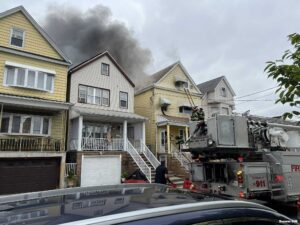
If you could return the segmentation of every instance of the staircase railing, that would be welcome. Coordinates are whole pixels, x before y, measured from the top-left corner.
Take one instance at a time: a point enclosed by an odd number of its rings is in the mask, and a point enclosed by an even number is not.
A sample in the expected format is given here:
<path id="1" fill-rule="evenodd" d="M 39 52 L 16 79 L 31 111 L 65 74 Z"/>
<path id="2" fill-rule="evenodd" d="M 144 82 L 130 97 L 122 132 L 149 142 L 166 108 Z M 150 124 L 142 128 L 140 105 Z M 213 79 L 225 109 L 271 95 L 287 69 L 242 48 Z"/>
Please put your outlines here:
<path id="1" fill-rule="evenodd" d="M 146 163 L 135 148 L 133 146 L 130 142 L 131 141 L 127 140 L 127 151 L 138 166 L 140 170 L 144 173 L 149 182 L 151 183 L 151 169 Z"/>
<path id="2" fill-rule="evenodd" d="M 142 140 L 140 141 L 141 145 L 142 152 L 144 155 L 154 168 L 155 170 L 160 164 L 160 162 L 159 161 L 148 147 L 144 144 Z"/>
<path id="3" fill-rule="evenodd" d="M 182 152 L 174 147 L 174 146 L 171 147 L 176 150 L 171 151 L 173 152 L 172 153 L 173 157 L 174 157 L 178 160 L 180 164 L 186 171 L 190 171 L 190 165 L 191 161 L 189 159 L 188 160 L 186 156 L 184 156 Z"/>

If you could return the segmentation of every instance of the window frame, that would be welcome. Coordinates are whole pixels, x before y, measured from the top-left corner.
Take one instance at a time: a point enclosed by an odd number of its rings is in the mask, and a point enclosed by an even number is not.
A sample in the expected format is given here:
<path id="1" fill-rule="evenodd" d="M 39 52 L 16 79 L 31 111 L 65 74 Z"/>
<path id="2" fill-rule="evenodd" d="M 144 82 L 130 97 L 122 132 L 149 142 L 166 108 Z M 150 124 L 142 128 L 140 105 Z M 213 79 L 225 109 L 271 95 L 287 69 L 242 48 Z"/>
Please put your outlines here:
<path id="1" fill-rule="evenodd" d="M 184 114 L 186 114 L 191 115 L 192 113 L 192 107 L 183 106 L 179 106 L 178 109 L 179 109 L 179 113 Z M 184 109 L 186 108 L 190 108 L 190 112 L 188 112 Z"/>
<path id="2" fill-rule="evenodd" d="M 227 92 L 225 87 L 221 87 L 221 96 L 223 97 L 227 97 Z"/>
<path id="3" fill-rule="evenodd" d="M 102 61 L 101 66 L 101 75 L 108 76 L 110 76 L 110 65 L 106 63 L 103 63 Z M 103 72 L 105 71 L 103 69 L 105 65 L 106 67 L 107 65 L 108 71 L 107 69 L 107 74 Z"/>
<path id="4" fill-rule="evenodd" d="M 128 102 L 129 104 L 128 97 L 128 92 L 120 91 L 119 94 L 119 107 L 123 109 L 128 109 Z M 126 107 L 125 107 L 121 105 L 121 99 L 122 101 L 121 96 L 121 94 L 126 94 L 127 99 L 126 100 Z"/>
<path id="5" fill-rule="evenodd" d="M 50 116 L 44 116 L 28 114 L 7 113 L 6 113 L 4 113 L 3 118 L 9 118 L 8 132 L 1 132 L 1 130 L 0 129 L 0 134 L 14 135 L 31 136 L 42 136 L 46 137 L 51 136 L 51 133 L 52 121 Z M 36 118 L 40 118 L 41 123 L 40 126 L 40 132 L 38 133 L 34 133 L 33 131 L 34 123 L 34 119 Z M 20 117 L 19 126 L 19 131 L 17 132 L 12 132 L 13 126 L 13 118 L 15 117 Z M 29 133 L 23 133 L 23 124 L 26 118 L 30 118 L 30 129 Z M 48 132 L 47 134 L 43 134 L 43 132 L 44 126 L 43 128 L 44 119 L 48 119 Z"/>
<path id="6" fill-rule="evenodd" d="M 10 35 L 9 44 L 10 46 L 20 48 L 24 48 L 25 38 L 25 30 L 24 30 L 20 28 L 15 27 L 11 27 Z M 12 39 L 14 30 L 21 31 L 22 33 L 22 46 L 19 46 L 12 44 Z"/>
<path id="7" fill-rule="evenodd" d="M 54 92 L 55 80 L 55 75 L 56 75 L 55 71 L 52 71 L 45 69 L 34 67 L 29 66 L 16 63 L 6 62 L 5 64 L 4 73 L 3 86 L 10 87 L 15 87 L 28 89 L 40 91 L 53 93 Z M 24 83 L 25 84 L 21 85 L 17 83 L 19 69 L 24 70 L 25 70 L 24 79 Z M 29 71 L 34 72 L 34 85 L 33 87 L 28 85 L 29 77 Z M 43 88 L 38 88 L 38 81 L 39 73 L 43 73 Z M 12 84 L 8 83 L 8 75 L 9 67 L 13 69 L 13 73 L 9 76 L 13 76 L 12 83 Z M 48 77 L 51 77 L 51 90 L 47 90 L 47 83 Z"/>
<path id="8" fill-rule="evenodd" d="M 95 105 L 99 106 L 110 107 L 110 90 L 108 89 L 102 88 L 91 86 L 86 85 L 82 84 L 79 84 L 78 87 L 78 92 L 77 101 L 78 103 L 87 104 Z M 89 95 L 93 97 L 93 101 L 90 103 L 88 103 L 88 88 L 93 89 L 93 95 Z M 85 102 L 81 101 L 80 94 L 80 88 L 83 87 L 84 87 L 85 91 Z M 107 105 L 103 103 L 104 94 L 102 93 L 105 91 L 109 92 L 108 93 L 108 103 Z M 97 89 L 100 90 L 100 104 L 97 104 L 96 101 L 96 91 Z"/>

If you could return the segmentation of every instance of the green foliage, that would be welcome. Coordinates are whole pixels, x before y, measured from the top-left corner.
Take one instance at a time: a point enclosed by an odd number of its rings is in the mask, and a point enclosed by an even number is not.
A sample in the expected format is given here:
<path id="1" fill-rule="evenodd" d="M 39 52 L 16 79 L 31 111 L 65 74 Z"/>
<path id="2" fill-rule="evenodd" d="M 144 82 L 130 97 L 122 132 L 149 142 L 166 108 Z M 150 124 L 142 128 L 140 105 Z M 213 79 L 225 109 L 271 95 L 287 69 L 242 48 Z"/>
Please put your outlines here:
<path id="1" fill-rule="evenodd" d="M 127 179 L 129 176 L 128 172 L 126 171 L 124 171 L 121 176 L 123 178 Z"/>
<path id="2" fill-rule="evenodd" d="M 277 81 L 278 85 L 278 89 L 275 91 L 280 95 L 276 103 L 288 104 L 292 107 L 296 109 L 300 108 L 300 34 L 295 33 L 288 36 L 289 41 L 290 41 L 292 46 L 292 50 L 286 50 L 280 60 L 266 62 L 267 64 L 264 71 L 266 71 L 269 77 Z M 294 111 L 284 113 L 283 116 L 284 119 L 288 118 L 290 119 L 295 117 L 299 119 L 299 111 L 293 110 Z"/>

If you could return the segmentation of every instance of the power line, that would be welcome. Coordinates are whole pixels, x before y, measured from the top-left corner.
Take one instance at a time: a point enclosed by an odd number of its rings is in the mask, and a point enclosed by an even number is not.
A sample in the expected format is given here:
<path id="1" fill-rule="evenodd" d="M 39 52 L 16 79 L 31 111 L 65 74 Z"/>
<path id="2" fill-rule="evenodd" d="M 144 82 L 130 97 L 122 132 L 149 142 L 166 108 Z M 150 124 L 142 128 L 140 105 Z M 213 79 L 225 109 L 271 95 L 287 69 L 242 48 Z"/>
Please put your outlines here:
<path id="1" fill-rule="evenodd" d="M 273 87 L 259 91 L 245 95 L 240 97 L 236 97 L 235 99 L 238 99 L 250 96 L 258 94 L 263 92 L 277 88 L 279 86 L 274 86 L 276 87 Z"/>

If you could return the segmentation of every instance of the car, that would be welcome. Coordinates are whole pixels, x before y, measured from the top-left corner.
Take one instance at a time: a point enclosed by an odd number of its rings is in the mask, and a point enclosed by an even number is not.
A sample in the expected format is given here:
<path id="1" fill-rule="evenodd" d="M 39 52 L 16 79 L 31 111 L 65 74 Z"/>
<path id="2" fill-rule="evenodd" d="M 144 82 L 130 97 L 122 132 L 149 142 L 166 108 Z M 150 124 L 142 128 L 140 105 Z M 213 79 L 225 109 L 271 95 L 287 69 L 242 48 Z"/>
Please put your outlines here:
<path id="1" fill-rule="evenodd" d="M 227 200 L 210 194 L 192 193 L 171 188 L 165 185 L 157 184 L 124 184 L 120 185 L 116 185 L 92 187 L 82 187 L 12 195 L 0 197 L 0 224 L 66 224 L 71 225 L 94 224 L 155 225 L 186 224 L 209 225 L 215 224 L 238 225 L 253 225 L 290 224 L 297 224 L 297 221 L 291 219 L 265 206 L 258 204 L 249 202 L 233 200 Z"/>

